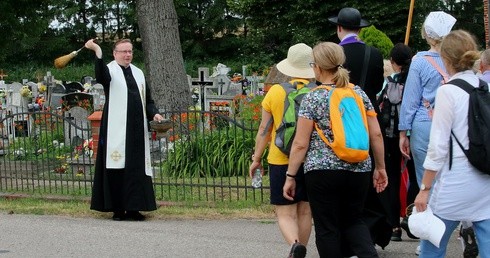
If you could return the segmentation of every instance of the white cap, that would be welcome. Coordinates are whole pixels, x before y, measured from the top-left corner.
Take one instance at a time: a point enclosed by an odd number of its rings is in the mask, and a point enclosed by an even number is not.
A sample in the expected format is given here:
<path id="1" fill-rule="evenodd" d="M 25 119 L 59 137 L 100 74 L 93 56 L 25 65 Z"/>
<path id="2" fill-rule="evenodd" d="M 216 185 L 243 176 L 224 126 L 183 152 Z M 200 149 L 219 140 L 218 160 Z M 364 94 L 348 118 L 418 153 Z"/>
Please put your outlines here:
<path id="1" fill-rule="evenodd" d="M 449 34 L 456 21 L 454 17 L 442 11 L 437 11 L 429 13 L 425 20 L 424 25 L 426 34 L 429 38 L 436 39 L 440 39 L 444 37 Z"/>
<path id="2" fill-rule="evenodd" d="M 417 212 L 415 205 L 413 208 L 412 214 L 409 216 L 408 221 L 409 228 L 411 233 L 421 239 L 428 240 L 434 245 L 439 248 L 440 242 L 444 233 L 446 229 L 444 222 L 433 214 L 429 206 L 427 208 L 424 212 Z"/>

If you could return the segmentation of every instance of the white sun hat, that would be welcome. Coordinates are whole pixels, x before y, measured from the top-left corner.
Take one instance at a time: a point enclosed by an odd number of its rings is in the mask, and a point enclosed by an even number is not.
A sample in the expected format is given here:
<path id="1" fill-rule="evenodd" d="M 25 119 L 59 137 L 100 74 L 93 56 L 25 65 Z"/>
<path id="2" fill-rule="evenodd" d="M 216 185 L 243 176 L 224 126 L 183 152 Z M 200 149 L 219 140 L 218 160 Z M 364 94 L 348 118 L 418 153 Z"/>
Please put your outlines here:
<path id="1" fill-rule="evenodd" d="M 313 60 L 312 48 L 304 43 L 299 43 L 294 45 L 289 48 L 287 58 L 283 60 L 277 64 L 277 69 L 282 73 L 286 75 L 291 77 L 302 78 L 314 78 L 315 76 L 313 69 L 310 66 L 310 64 Z"/>
<path id="2" fill-rule="evenodd" d="M 457 20 L 452 16 L 442 11 L 436 11 L 429 13 L 425 20 L 424 25 L 426 34 L 429 38 L 436 39 L 440 39 L 444 37 L 449 34 L 452 28 Z"/>
<path id="3" fill-rule="evenodd" d="M 440 242 L 445 231 L 446 227 L 443 221 L 434 215 L 429 205 L 424 212 L 417 212 L 415 205 L 413 208 L 412 214 L 409 216 L 408 221 L 409 228 L 411 233 L 421 239 L 427 240 L 429 241 L 439 249 Z"/>

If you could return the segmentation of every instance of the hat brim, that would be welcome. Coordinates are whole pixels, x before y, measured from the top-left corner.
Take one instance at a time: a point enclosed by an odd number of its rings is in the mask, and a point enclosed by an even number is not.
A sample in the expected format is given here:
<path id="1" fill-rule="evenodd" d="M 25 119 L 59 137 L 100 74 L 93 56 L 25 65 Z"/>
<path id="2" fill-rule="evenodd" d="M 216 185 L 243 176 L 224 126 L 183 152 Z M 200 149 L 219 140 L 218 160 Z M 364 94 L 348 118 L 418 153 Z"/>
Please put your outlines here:
<path id="1" fill-rule="evenodd" d="M 336 17 L 332 17 L 328 18 L 328 21 L 333 24 L 342 26 L 342 27 L 358 29 L 356 28 L 362 28 L 370 26 L 370 23 L 363 19 L 360 20 L 360 24 L 358 25 L 349 25 L 343 24 L 338 22 L 338 16 L 334 16 Z"/>
<path id="2" fill-rule="evenodd" d="M 292 66 L 287 59 L 283 59 L 285 60 L 280 61 L 276 66 L 279 71 L 284 74 L 291 77 L 300 78 L 315 78 L 314 70 L 310 67 L 302 68 L 297 68 Z"/>

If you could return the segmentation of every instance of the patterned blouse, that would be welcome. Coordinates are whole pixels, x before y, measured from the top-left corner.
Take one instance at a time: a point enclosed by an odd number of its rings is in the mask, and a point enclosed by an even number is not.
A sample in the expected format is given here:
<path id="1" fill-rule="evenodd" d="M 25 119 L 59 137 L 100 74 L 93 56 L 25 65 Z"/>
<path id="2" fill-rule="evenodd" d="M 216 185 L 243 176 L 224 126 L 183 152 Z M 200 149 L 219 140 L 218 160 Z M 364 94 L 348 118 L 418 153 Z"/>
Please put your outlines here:
<path id="1" fill-rule="evenodd" d="M 350 163 L 339 159 L 333 151 L 319 136 L 316 130 L 313 129 L 310 139 L 309 147 L 306 155 L 306 159 L 304 165 L 305 173 L 314 170 L 343 170 L 355 172 L 369 172 L 371 169 L 371 160 L 369 157 L 364 161 L 357 163 Z M 327 137 L 331 139 L 333 138 L 332 130 L 330 128 L 330 113 L 325 111 L 329 111 L 328 98 L 329 92 L 323 88 L 309 92 L 303 99 L 297 116 L 312 120 L 317 123 Z M 359 86 L 355 86 L 354 89 L 363 99 L 366 110 L 373 110 L 374 108 L 367 95 Z"/>

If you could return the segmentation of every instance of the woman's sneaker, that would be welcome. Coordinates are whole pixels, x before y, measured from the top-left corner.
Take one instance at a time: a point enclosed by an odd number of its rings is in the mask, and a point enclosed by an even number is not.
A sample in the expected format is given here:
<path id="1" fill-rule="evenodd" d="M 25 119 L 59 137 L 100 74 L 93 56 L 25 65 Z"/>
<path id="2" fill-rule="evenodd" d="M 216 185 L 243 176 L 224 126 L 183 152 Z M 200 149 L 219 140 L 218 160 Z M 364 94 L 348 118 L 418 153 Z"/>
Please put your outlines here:
<path id="1" fill-rule="evenodd" d="M 300 243 L 296 240 L 294 244 L 292 245 L 288 258 L 304 258 L 306 255 L 306 247 Z"/>
<path id="2" fill-rule="evenodd" d="M 461 225 L 460 230 L 460 238 L 463 244 L 464 249 L 463 256 L 465 258 L 475 258 L 478 256 L 478 252 L 479 253 L 474 231 L 472 227 L 464 228 Z"/>

